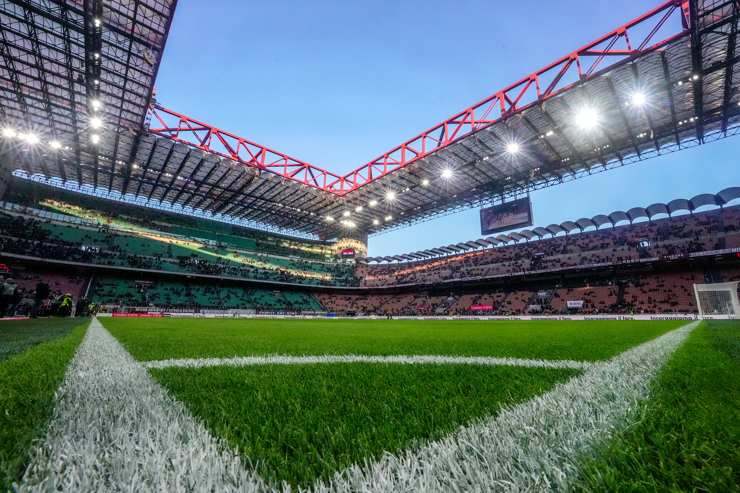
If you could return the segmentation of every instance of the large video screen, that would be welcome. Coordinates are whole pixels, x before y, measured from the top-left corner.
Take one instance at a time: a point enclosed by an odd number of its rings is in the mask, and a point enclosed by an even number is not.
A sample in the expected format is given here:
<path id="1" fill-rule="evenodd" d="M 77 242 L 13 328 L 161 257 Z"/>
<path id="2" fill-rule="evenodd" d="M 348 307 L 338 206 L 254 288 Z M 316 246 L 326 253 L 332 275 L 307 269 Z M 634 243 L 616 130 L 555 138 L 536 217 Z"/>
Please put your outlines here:
<path id="1" fill-rule="evenodd" d="M 532 225 L 532 209 L 529 197 L 523 198 L 486 208 L 480 210 L 481 230 L 481 235 L 489 235 L 495 233 Z"/>

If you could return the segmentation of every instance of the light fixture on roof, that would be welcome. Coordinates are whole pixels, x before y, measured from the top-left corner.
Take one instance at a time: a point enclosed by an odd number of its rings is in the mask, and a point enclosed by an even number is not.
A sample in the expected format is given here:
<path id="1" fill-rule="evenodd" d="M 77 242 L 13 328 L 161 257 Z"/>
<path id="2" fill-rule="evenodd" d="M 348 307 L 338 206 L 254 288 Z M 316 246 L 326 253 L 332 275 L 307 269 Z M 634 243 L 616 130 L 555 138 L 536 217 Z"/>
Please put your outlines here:
<path id="1" fill-rule="evenodd" d="M 97 145 L 100 141 L 100 135 L 96 134 L 92 134 L 90 137 L 90 139 L 92 143 Z"/>
<path id="2" fill-rule="evenodd" d="M 448 179 L 452 178 L 453 174 L 454 174 L 451 168 L 445 168 L 441 173 L 441 177 L 444 179 L 448 180 Z"/>
<path id="3" fill-rule="evenodd" d="M 101 19 L 97 18 L 94 18 L 94 23 L 95 27 L 99 27 L 103 24 L 102 23 Z"/>
<path id="4" fill-rule="evenodd" d="M 2 130 L 2 136 L 5 138 L 12 138 L 16 137 L 17 133 L 16 130 L 10 127 L 4 127 Z"/>
<path id="5" fill-rule="evenodd" d="M 57 140 L 53 140 L 49 142 L 49 145 L 52 149 L 57 150 L 61 148 L 62 147 L 61 143 Z"/>
<path id="6" fill-rule="evenodd" d="M 343 216 L 344 217 L 349 217 L 351 215 L 350 211 L 346 210 L 345 211 L 344 210 L 342 214 Z"/>
<path id="7" fill-rule="evenodd" d="M 373 199 L 368 202 L 369 207 L 373 207 L 377 206 L 378 202 L 377 200 Z"/>
<path id="8" fill-rule="evenodd" d="M 521 147 L 519 143 L 514 141 L 510 141 L 512 142 L 507 143 L 505 147 L 506 153 L 513 156 L 519 153 L 521 149 Z"/>
<path id="9" fill-rule="evenodd" d="M 90 102 L 90 104 L 93 110 L 97 111 L 101 109 L 102 107 L 102 102 L 98 99 L 92 99 Z"/>
<path id="10" fill-rule="evenodd" d="M 103 125 L 103 121 L 100 117 L 94 116 L 90 118 L 89 123 L 90 127 L 94 129 L 98 129 L 102 127 Z"/>
<path id="11" fill-rule="evenodd" d="M 372 222 L 373 225 L 378 226 L 380 223 L 381 222 L 377 219 L 373 219 Z"/>
<path id="12" fill-rule="evenodd" d="M 693 74 L 692 79 L 694 81 L 698 80 L 699 79 L 699 75 L 697 74 Z"/>
<path id="13" fill-rule="evenodd" d="M 387 201 L 391 202 L 395 200 L 397 196 L 395 192 L 391 190 L 389 190 L 388 192 L 387 190 L 385 197 Z"/>
<path id="14" fill-rule="evenodd" d="M 363 211 L 363 207 L 361 206 L 356 206 L 354 210 L 356 211 L 354 212 L 358 212 L 358 213 Z"/>
<path id="15" fill-rule="evenodd" d="M 647 102 L 647 97 L 645 93 L 641 91 L 634 91 L 630 96 L 630 104 L 635 107 L 639 108 L 644 106 Z"/>
<path id="16" fill-rule="evenodd" d="M 600 116 L 597 110 L 590 106 L 584 106 L 577 111 L 574 118 L 575 125 L 582 130 L 586 131 L 590 131 L 596 128 L 599 124 L 600 120 Z"/>
<path id="17" fill-rule="evenodd" d="M 386 215 L 388 216 L 384 216 L 386 217 L 384 218 L 386 222 L 390 221 L 394 218 L 390 215 Z"/>
<path id="18" fill-rule="evenodd" d="M 357 226 L 356 225 L 353 221 L 349 220 L 344 220 L 340 223 L 344 226 L 350 229 L 351 229 Z"/>
<path id="19" fill-rule="evenodd" d="M 330 215 L 327 215 L 326 217 L 326 221 L 329 222 L 334 222 L 334 217 Z"/>
<path id="20" fill-rule="evenodd" d="M 35 133 L 29 131 L 29 132 L 25 133 L 21 133 L 17 134 L 17 137 L 25 142 L 30 145 L 34 145 L 38 143 L 39 142 L 39 138 Z"/>
<path id="21" fill-rule="evenodd" d="M 424 178 L 421 183 L 421 185 L 425 187 L 429 186 L 430 182 L 430 180 L 426 178 Z"/>

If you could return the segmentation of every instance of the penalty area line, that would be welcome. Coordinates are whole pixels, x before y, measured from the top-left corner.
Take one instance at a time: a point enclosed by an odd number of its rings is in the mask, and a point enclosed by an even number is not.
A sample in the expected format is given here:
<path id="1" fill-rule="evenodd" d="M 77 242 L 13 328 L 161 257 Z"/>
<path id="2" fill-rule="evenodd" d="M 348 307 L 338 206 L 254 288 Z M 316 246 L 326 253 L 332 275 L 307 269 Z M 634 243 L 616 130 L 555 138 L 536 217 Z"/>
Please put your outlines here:
<path id="1" fill-rule="evenodd" d="M 201 368 L 222 366 L 239 367 L 270 365 L 297 365 L 361 363 L 370 364 L 443 365 L 509 366 L 557 369 L 574 369 L 585 370 L 599 363 L 580 361 L 562 360 L 526 359 L 502 357 L 492 357 L 432 355 L 396 355 L 382 356 L 347 354 L 345 355 L 326 355 L 304 356 L 280 355 L 251 356 L 224 358 L 202 358 L 157 360 L 142 362 L 143 366 L 150 369 L 183 368 Z"/>
<path id="2" fill-rule="evenodd" d="M 434 492 L 480 490 L 493 491 L 565 491 L 578 476 L 582 458 L 609 439 L 615 431 L 625 426 L 641 401 L 648 397 L 651 383 L 666 361 L 700 322 L 693 322 L 627 351 L 606 362 L 594 365 L 582 374 L 554 387 L 551 391 L 503 411 L 496 416 L 473 423 L 442 439 L 396 454 L 386 454 L 378 460 L 352 466 L 338 473 L 331 480 L 316 483 L 312 490 L 322 492 L 372 491 L 377 492 L 416 491 Z"/>

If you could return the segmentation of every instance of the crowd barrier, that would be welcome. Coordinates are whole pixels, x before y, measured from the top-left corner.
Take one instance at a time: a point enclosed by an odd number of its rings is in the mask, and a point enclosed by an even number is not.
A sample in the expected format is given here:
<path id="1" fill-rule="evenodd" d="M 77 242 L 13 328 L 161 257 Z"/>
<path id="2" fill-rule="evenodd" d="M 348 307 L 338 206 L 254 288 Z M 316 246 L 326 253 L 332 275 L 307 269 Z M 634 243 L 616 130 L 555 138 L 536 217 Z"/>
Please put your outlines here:
<path id="1" fill-rule="evenodd" d="M 393 320 L 451 320 L 506 321 L 550 321 L 554 320 L 573 321 L 618 320 L 627 321 L 631 320 L 640 321 L 675 320 L 683 320 L 690 321 L 699 319 L 697 314 L 687 314 L 633 314 L 568 315 L 552 316 L 541 315 L 503 316 L 393 316 Z M 389 318 L 384 316 L 358 316 L 350 317 L 327 313 L 300 314 L 278 313 L 261 313 L 235 312 L 211 310 L 207 312 L 175 312 L 163 311 L 155 312 L 127 313 L 119 312 L 98 314 L 99 317 L 134 318 L 233 318 L 256 319 L 316 319 L 339 320 L 383 320 Z M 735 319 L 739 317 L 726 315 L 717 315 L 713 316 L 704 316 L 703 319 Z"/>

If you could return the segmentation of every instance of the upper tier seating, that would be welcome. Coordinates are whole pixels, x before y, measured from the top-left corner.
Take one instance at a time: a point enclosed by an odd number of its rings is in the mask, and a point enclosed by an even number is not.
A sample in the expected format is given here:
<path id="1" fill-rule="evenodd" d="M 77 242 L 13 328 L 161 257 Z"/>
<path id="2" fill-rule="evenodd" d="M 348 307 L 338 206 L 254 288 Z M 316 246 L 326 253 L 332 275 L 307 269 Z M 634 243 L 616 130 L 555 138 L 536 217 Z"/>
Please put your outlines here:
<path id="1" fill-rule="evenodd" d="M 11 253 L 88 263 L 179 272 L 186 272 L 281 282 L 329 285 L 355 285 L 354 265 L 332 258 L 320 258 L 312 252 L 306 257 L 298 257 L 294 248 L 291 256 L 267 254 L 257 250 L 245 250 L 235 247 L 233 243 L 225 244 L 183 236 L 147 228 L 119 220 L 114 224 L 51 221 L 41 215 L 34 216 L 35 209 L 24 209 L 22 214 L 16 210 L 0 214 L 0 250 Z M 249 240 L 257 247 L 263 240 Z M 306 245 L 310 251 L 314 246 Z"/>
<path id="2" fill-rule="evenodd" d="M 576 234 L 481 250 L 429 260 L 392 264 L 363 266 L 358 272 L 363 280 L 363 285 L 368 287 L 424 283 L 513 275 L 542 271 L 578 268 L 582 267 L 633 262 L 649 258 L 657 258 L 730 248 L 737 248 L 740 243 L 740 205 L 719 210 L 680 216 Z"/>

